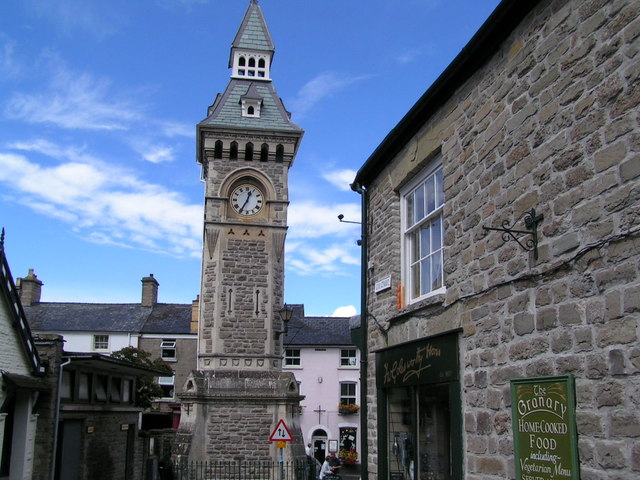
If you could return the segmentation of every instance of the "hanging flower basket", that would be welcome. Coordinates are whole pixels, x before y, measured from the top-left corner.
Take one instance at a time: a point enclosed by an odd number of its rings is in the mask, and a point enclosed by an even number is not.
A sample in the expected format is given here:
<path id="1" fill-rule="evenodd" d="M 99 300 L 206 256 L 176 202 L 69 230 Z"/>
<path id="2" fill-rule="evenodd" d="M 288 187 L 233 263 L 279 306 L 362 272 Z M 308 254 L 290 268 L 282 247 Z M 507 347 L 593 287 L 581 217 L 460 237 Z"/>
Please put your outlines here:
<path id="1" fill-rule="evenodd" d="M 356 404 L 340 404 L 338 407 L 338 413 L 341 415 L 345 415 L 354 414 L 358 412 L 360 407 Z"/>
<path id="2" fill-rule="evenodd" d="M 341 449 L 339 452 L 338 456 L 342 462 L 346 465 L 352 465 L 356 463 L 358 459 L 358 455 L 357 451 L 353 450 Z"/>

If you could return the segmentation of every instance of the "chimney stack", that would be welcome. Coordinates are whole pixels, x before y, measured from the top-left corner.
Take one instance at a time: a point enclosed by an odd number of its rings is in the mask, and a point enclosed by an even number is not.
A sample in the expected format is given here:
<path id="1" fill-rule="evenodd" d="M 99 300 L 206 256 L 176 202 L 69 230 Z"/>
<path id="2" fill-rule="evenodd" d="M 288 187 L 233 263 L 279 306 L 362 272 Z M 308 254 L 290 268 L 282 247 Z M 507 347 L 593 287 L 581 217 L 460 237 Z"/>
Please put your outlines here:
<path id="1" fill-rule="evenodd" d="M 199 311 L 200 295 L 197 295 L 196 299 L 192 301 L 192 304 L 190 328 L 191 333 L 198 333 Z"/>
<path id="2" fill-rule="evenodd" d="M 149 275 L 151 276 L 142 278 L 142 300 L 141 304 L 145 307 L 150 307 L 154 306 L 157 302 L 158 292 L 158 288 L 159 284 L 152 274 Z"/>
<path id="3" fill-rule="evenodd" d="M 26 306 L 29 306 L 35 303 L 39 303 L 41 298 L 41 289 L 43 284 L 34 273 L 34 269 L 29 269 L 27 277 L 19 278 L 17 288 L 19 292 L 21 303 Z"/>

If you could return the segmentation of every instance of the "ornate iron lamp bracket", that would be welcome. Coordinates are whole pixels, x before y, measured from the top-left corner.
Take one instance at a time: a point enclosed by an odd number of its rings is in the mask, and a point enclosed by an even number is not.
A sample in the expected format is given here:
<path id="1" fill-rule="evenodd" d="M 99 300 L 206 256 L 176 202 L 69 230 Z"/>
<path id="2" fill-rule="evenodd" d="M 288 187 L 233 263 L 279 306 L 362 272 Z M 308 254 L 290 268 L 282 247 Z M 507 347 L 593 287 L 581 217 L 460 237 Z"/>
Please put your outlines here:
<path id="1" fill-rule="evenodd" d="M 497 231 L 502 232 L 502 238 L 504 242 L 515 240 L 521 247 L 527 251 L 532 251 L 534 255 L 534 259 L 538 260 L 538 243 L 537 228 L 538 224 L 542 222 L 543 218 L 542 214 L 536 215 L 536 211 L 533 207 L 532 209 L 523 213 L 514 223 L 514 225 L 523 219 L 526 230 L 521 230 L 510 228 L 510 223 L 507 219 L 502 222 L 502 227 L 498 228 L 483 226 L 484 231 Z M 521 241 L 525 235 L 531 236 L 524 241 Z"/>

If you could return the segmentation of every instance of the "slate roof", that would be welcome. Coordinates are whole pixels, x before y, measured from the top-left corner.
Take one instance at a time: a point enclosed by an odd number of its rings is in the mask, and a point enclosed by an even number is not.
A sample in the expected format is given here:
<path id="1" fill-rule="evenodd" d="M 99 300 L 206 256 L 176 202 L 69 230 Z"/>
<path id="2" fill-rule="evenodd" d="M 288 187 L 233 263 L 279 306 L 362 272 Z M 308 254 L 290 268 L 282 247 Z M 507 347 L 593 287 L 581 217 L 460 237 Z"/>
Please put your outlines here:
<path id="1" fill-rule="evenodd" d="M 24 307 L 25 313 L 33 330 L 44 331 L 110 332 L 119 333 L 167 333 L 190 334 L 191 304 L 157 304 L 152 307 L 144 307 L 139 304 L 104 304 L 82 303 L 55 303 L 41 302 Z"/>
<path id="2" fill-rule="evenodd" d="M 290 120 L 290 114 L 285 108 L 271 81 L 256 81 L 240 79 L 231 79 L 224 93 L 216 98 L 215 102 L 209 109 L 208 117 L 199 123 L 198 128 L 211 126 L 263 130 L 274 130 L 279 131 L 302 132 L 301 128 Z M 252 98 L 262 99 L 262 104 L 259 118 L 242 116 L 241 103 L 241 98 L 249 93 Z"/>
<path id="3" fill-rule="evenodd" d="M 290 305 L 293 309 L 293 314 L 288 326 L 288 332 L 284 338 L 284 344 L 288 346 L 319 345 L 329 346 L 330 345 L 354 345 L 351 339 L 350 326 L 351 317 L 308 317 L 304 315 L 304 309 L 303 305 Z"/>
<path id="4" fill-rule="evenodd" d="M 270 34 L 260 7 L 255 1 L 252 1 L 249 6 L 246 12 L 240 27 L 232 44 L 232 48 L 238 48 L 274 52 L 274 45 Z M 229 65 L 231 68 L 232 62 L 231 58 Z"/>

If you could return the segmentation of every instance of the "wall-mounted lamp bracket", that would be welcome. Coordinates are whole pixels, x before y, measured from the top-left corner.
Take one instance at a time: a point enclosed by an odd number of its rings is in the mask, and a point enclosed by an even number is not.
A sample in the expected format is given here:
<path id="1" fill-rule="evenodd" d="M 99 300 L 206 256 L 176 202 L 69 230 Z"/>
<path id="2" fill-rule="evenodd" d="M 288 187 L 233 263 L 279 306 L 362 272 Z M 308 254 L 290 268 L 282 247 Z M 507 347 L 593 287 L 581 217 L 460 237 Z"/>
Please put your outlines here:
<path id="1" fill-rule="evenodd" d="M 342 223 L 360 224 L 362 223 L 360 222 L 346 220 L 344 220 L 344 216 L 343 214 L 339 214 L 338 217 L 339 221 Z"/>
<path id="2" fill-rule="evenodd" d="M 484 231 L 497 231 L 502 232 L 502 238 L 504 242 L 515 240 L 521 247 L 527 251 L 532 251 L 534 255 L 534 259 L 538 260 L 538 243 L 537 228 L 538 224 L 542 222 L 543 218 L 542 214 L 536 215 L 536 211 L 533 207 L 532 209 L 523 213 L 514 223 L 514 225 L 523 219 L 526 230 L 521 230 L 510 228 L 510 223 L 507 219 L 502 222 L 502 227 L 498 228 L 483 226 Z M 525 235 L 531 236 L 524 241 L 521 241 Z"/>

